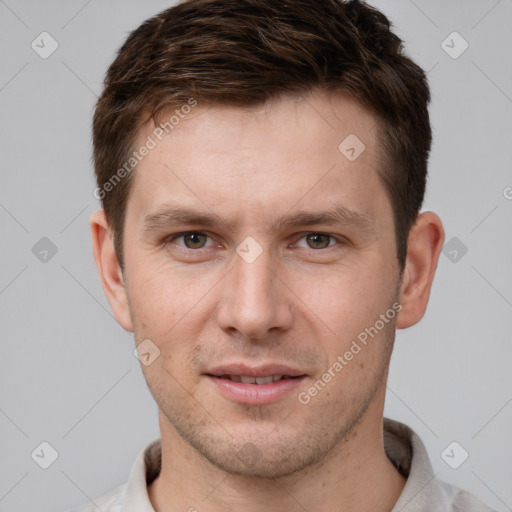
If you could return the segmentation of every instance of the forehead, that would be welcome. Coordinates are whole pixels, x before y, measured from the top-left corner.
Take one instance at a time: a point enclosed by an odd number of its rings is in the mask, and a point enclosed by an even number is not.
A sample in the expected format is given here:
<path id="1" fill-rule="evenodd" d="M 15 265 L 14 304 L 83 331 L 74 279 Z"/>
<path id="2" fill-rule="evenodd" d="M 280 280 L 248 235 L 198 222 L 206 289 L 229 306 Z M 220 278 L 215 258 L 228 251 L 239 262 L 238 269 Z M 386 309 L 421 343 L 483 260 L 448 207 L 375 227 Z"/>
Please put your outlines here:
<path id="1" fill-rule="evenodd" d="M 238 216 L 243 209 L 249 215 L 270 213 L 271 215 L 300 203 L 321 206 L 328 200 L 344 201 L 347 208 L 363 207 L 372 193 L 383 192 L 376 170 L 379 164 L 377 141 L 379 134 L 377 120 L 369 111 L 345 95 L 312 94 L 307 96 L 275 99 L 257 107 L 245 108 L 226 106 L 197 105 L 186 109 L 177 108 L 161 115 L 157 125 L 153 122 L 140 131 L 137 148 L 151 140 L 152 148 L 135 168 L 130 201 L 139 213 L 153 211 L 170 200 L 214 210 L 223 209 Z"/>
<path id="2" fill-rule="evenodd" d="M 312 148 L 324 147 L 328 150 L 336 149 L 340 141 L 350 134 L 357 135 L 366 145 L 367 155 L 372 153 L 378 130 L 378 119 L 366 108 L 346 94 L 314 92 L 300 95 L 286 95 L 272 99 L 261 105 L 242 107 L 227 105 L 204 104 L 192 98 L 166 111 L 162 111 L 157 120 L 153 120 L 139 132 L 139 142 L 143 143 L 146 136 L 151 136 L 159 146 L 172 145 L 179 145 L 181 140 L 192 136 L 202 143 L 196 150 L 228 150 L 235 146 L 239 150 L 241 142 L 244 147 L 250 148 L 250 141 L 255 148 L 258 143 L 265 144 L 268 150 L 278 142 L 287 145 L 280 148 L 283 155 L 283 149 L 292 149 L 295 154 L 306 153 Z"/>

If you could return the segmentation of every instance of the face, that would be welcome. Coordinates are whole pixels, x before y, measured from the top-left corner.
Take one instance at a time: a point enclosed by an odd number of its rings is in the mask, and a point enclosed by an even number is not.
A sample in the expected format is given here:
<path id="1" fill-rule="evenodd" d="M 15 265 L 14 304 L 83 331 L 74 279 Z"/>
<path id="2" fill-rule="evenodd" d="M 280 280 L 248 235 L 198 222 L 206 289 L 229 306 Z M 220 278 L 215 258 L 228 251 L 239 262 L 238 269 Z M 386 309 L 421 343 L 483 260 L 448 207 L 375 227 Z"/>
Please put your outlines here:
<path id="1" fill-rule="evenodd" d="M 124 279 L 135 340 L 158 347 L 160 355 L 142 370 L 167 426 L 216 466 L 232 473 L 269 477 L 288 476 L 319 461 L 353 431 L 353 427 L 371 410 L 382 407 L 384 381 L 394 337 L 399 275 L 391 204 L 376 171 L 380 163 L 377 148 L 378 132 L 374 117 L 347 97 L 313 95 L 305 99 L 281 99 L 253 109 L 199 106 L 138 163 L 127 206 L 124 244 L 125 266 Z M 154 129 L 151 125 L 139 135 L 144 142 Z"/>

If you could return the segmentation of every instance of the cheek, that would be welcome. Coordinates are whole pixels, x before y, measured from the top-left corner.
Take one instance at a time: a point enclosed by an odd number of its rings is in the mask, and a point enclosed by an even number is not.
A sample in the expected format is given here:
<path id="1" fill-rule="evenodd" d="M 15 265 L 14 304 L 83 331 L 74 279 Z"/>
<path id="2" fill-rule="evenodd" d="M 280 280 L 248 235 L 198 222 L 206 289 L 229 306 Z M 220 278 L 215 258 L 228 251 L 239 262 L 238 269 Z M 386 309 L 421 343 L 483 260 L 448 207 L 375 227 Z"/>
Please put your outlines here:
<path id="1" fill-rule="evenodd" d="M 364 329 L 369 322 L 373 323 L 389 306 L 392 295 L 393 284 L 389 272 L 387 275 L 377 262 L 372 263 L 367 260 L 364 264 L 357 268 L 355 266 L 340 268 L 335 271 L 329 271 L 329 275 L 301 276 L 297 274 L 292 281 L 297 295 L 301 300 L 301 306 L 308 318 L 312 313 L 317 316 L 316 322 L 321 321 L 336 334 L 344 336 L 357 334 L 358 330 Z"/>
<path id="2" fill-rule="evenodd" d="M 172 331 L 178 330 L 181 323 L 180 319 L 186 318 L 200 299 L 201 291 L 198 286 L 191 285 L 190 280 L 182 279 L 168 271 L 151 272 L 147 264 L 137 267 L 143 270 L 130 279 L 128 291 L 133 312 L 139 330 L 143 336 L 152 336 L 156 339 L 162 340 L 171 336 Z"/>

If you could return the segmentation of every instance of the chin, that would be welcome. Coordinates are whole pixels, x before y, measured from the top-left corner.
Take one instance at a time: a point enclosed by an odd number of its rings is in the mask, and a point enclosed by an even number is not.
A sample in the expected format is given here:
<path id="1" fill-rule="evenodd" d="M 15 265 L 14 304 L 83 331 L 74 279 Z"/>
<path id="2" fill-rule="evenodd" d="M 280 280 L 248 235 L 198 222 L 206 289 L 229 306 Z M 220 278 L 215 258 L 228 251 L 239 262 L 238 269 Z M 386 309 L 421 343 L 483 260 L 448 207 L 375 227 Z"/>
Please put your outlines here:
<path id="1" fill-rule="evenodd" d="M 260 432 L 256 435 L 247 433 L 231 436 L 224 431 L 220 433 L 214 432 L 206 433 L 202 431 L 200 435 L 189 430 L 183 437 L 185 441 L 195 449 L 197 453 L 217 468 L 228 474 L 235 476 L 265 479 L 276 479 L 291 476 L 319 464 L 326 456 L 337 440 L 325 435 L 324 429 L 316 433 L 310 432 L 300 434 L 296 432 Z"/>
<path id="2" fill-rule="evenodd" d="M 235 455 L 228 455 L 225 453 L 202 453 L 212 464 L 226 473 L 235 476 L 272 480 L 291 476 L 302 471 L 318 462 L 322 455 L 318 450 L 307 454 L 298 453 L 296 444 L 293 448 L 281 447 L 282 456 L 274 449 L 271 455 L 266 454 L 255 445 L 251 443 L 247 443 L 241 448 L 232 452 Z"/>

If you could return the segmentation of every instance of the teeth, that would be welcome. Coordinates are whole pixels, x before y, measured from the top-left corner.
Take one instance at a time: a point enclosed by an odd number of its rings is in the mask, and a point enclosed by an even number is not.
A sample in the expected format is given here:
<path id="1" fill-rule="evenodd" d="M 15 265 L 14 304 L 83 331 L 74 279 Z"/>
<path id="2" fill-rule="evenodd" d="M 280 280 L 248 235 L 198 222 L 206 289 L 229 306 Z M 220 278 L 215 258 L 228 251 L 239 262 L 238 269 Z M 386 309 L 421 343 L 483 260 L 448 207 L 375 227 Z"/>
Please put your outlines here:
<path id="1" fill-rule="evenodd" d="M 256 378 L 256 383 L 259 384 L 267 384 L 273 382 L 273 377 L 271 376 L 267 376 L 269 377 L 260 377 Z"/>
<path id="2" fill-rule="evenodd" d="M 291 377 L 280 375 L 274 375 L 262 377 L 241 376 L 235 375 L 226 375 L 222 377 L 232 380 L 231 381 L 247 384 L 259 384 L 259 385 L 272 383 L 284 379 Z"/>

